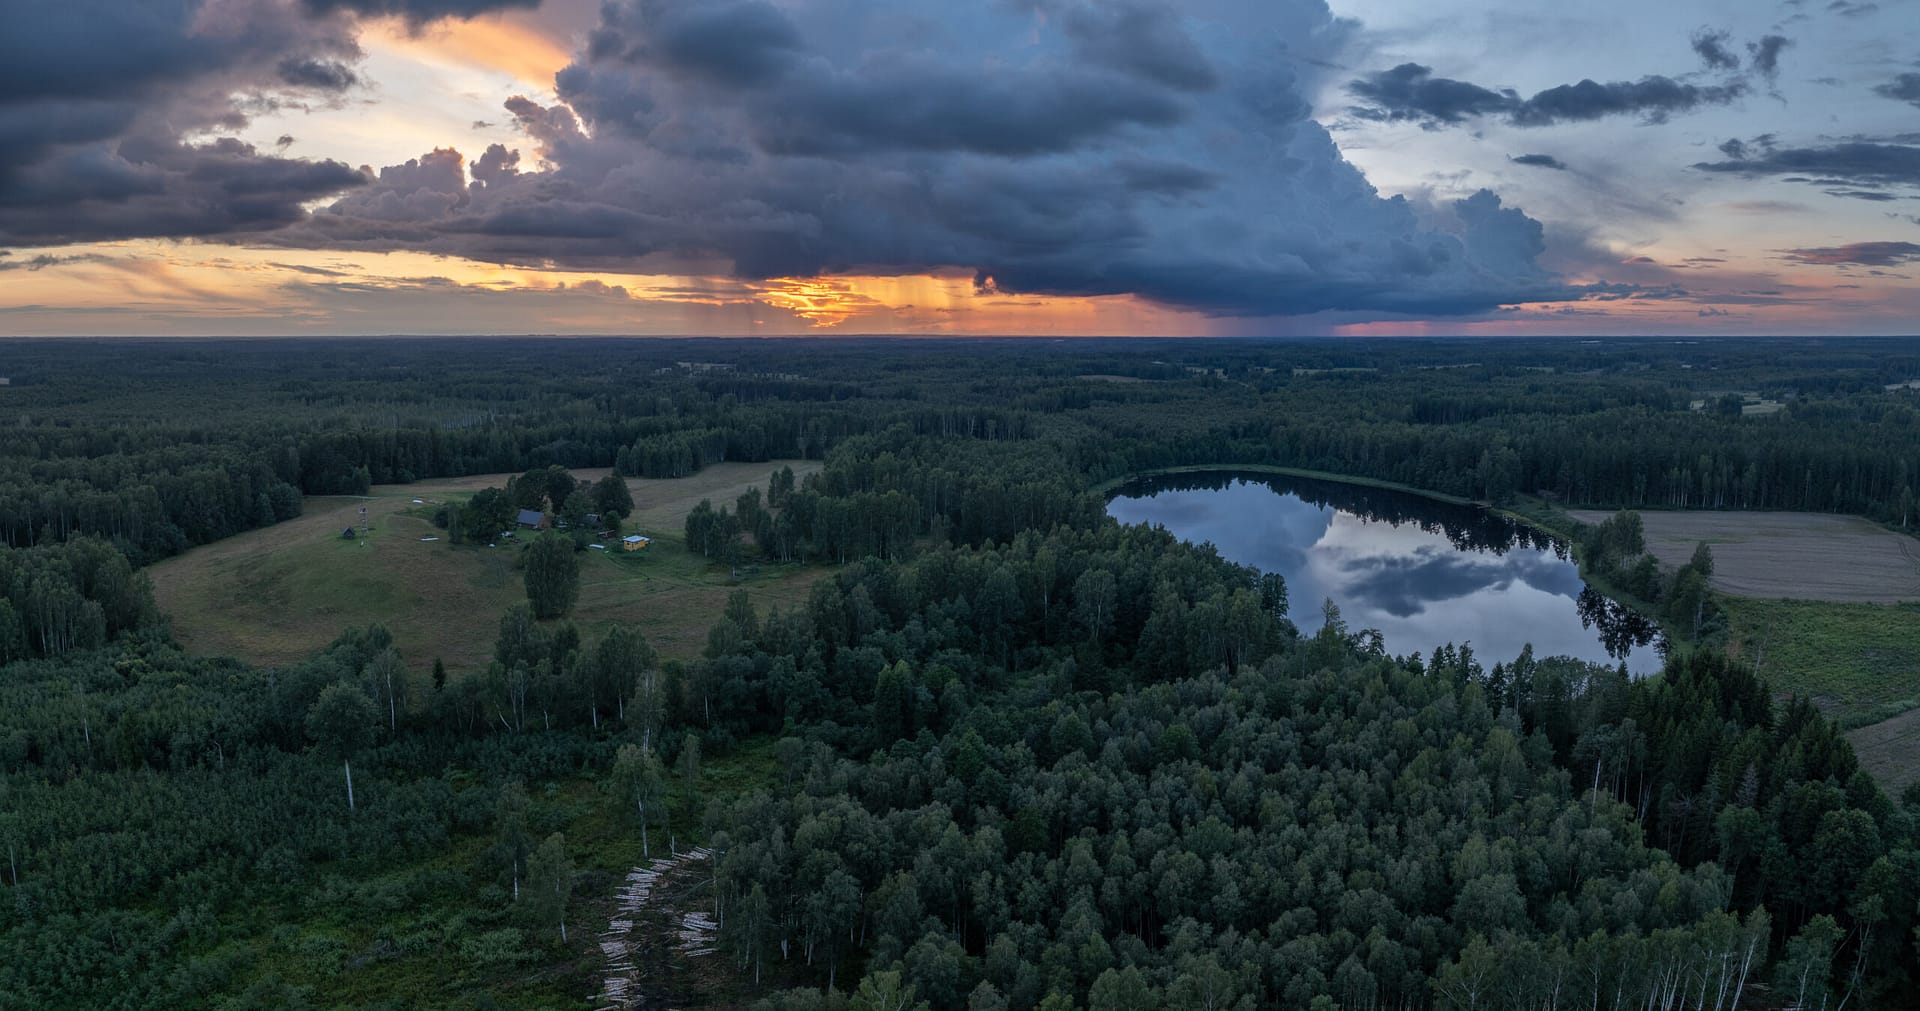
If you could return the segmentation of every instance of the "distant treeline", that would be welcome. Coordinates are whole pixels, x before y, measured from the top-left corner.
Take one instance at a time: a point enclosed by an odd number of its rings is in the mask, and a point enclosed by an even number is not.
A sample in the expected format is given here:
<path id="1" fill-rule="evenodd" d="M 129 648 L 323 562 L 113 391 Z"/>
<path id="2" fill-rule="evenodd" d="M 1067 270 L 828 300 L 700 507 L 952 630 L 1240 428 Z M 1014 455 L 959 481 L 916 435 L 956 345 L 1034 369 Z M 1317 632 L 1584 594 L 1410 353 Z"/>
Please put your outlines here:
<path id="1" fill-rule="evenodd" d="M 1910 525 L 1920 473 L 1920 400 L 1881 386 L 1920 371 L 1911 351 L 1890 342 L 1519 344 L 1481 342 L 1281 343 L 940 342 L 849 345 L 841 355 L 812 342 L 471 341 L 156 344 L 17 346 L 0 424 L 0 544 L 18 547 L 82 534 L 106 538 L 139 564 L 299 513 L 302 495 L 363 493 L 373 484 L 546 467 L 610 467 L 637 477 L 682 477 L 721 460 L 819 459 L 851 438 L 903 430 L 919 438 L 1046 441 L 1060 452 L 1062 482 L 1087 485 L 1150 469 L 1194 463 L 1273 464 L 1365 476 L 1482 500 L 1543 492 L 1576 506 L 1834 510 Z M 957 514 L 943 499 L 961 491 L 952 482 L 903 489 L 926 517 Z M 1784 401 L 1777 415 L 1744 417 L 1723 409 L 1735 390 Z M 687 371 L 678 361 L 724 362 L 733 368 Z M 1140 382 L 1087 381 L 1086 375 L 1139 378 Z"/>

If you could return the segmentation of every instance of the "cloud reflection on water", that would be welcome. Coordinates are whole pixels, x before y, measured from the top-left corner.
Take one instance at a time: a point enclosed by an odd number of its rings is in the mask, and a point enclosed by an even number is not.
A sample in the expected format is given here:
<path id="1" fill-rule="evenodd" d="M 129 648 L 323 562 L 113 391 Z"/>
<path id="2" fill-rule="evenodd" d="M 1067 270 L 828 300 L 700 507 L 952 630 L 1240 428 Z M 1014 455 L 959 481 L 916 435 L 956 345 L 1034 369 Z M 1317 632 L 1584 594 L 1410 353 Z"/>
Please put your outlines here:
<path id="1" fill-rule="evenodd" d="M 1343 485 L 1280 479 L 1269 484 L 1217 476 L 1189 476 L 1129 487 L 1109 503 L 1107 512 L 1121 522 L 1158 524 L 1189 541 L 1211 543 L 1228 559 L 1282 575 L 1287 582 L 1294 621 L 1309 634 L 1321 624 L 1320 602 L 1333 599 L 1350 627 L 1379 629 L 1392 653 L 1430 652 L 1437 644 L 1470 642 L 1485 662 L 1511 659 L 1530 643 L 1537 655 L 1568 655 L 1594 661 L 1611 661 L 1601 636 L 1583 624 L 1577 602 L 1584 586 L 1574 563 L 1559 549 L 1480 511 L 1372 489 L 1343 495 Z M 1638 674 L 1658 669 L 1656 650 L 1640 645 L 1627 652 L 1628 667 Z"/>

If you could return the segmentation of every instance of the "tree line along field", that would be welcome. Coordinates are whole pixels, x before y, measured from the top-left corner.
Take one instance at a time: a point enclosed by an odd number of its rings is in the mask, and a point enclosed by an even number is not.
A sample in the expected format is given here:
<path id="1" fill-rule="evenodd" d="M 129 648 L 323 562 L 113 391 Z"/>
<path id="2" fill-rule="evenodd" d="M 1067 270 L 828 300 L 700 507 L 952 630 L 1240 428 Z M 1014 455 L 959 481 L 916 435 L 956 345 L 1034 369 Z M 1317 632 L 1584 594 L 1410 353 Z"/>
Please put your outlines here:
<path id="1" fill-rule="evenodd" d="M 1646 510 L 1641 513 L 1648 549 L 1666 565 L 1683 565 L 1699 543 L 1708 543 L 1714 555 L 1713 588 L 1738 597 L 1865 603 L 1920 601 L 1920 538 L 1853 516 L 1819 513 Z M 1570 515 L 1588 524 L 1606 519 L 1606 512 L 1576 509 Z"/>
<path id="2" fill-rule="evenodd" d="M 515 475 L 500 474 L 372 488 L 368 496 L 310 498 L 301 517 L 195 549 L 149 567 L 156 598 L 182 643 L 199 654 L 235 657 L 261 666 L 286 665 L 310 655 L 348 628 L 380 623 L 389 629 L 414 675 L 423 678 L 438 657 L 456 674 L 483 668 L 491 655 L 491 637 L 501 613 L 527 599 L 515 562 L 520 545 L 455 545 L 430 519 L 436 503 L 458 500 L 481 488 L 503 486 Z M 653 538 L 647 550 L 629 557 L 614 544 L 582 554 L 580 597 L 572 618 L 590 634 L 614 623 L 638 626 L 664 655 L 686 657 L 697 653 L 733 582 L 726 571 L 687 551 L 681 531 L 688 513 L 703 498 L 729 502 L 749 487 L 763 487 L 773 464 L 720 463 L 684 479 L 629 479 L 636 510 L 625 526 Z M 763 606 L 791 606 L 801 600 L 819 571 L 792 565 L 760 567 L 743 582 Z M 362 528 L 361 507 L 371 533 L 344 540 L 343 527 Z M 792 463 L 797 476 L 818 471 L 817 460 Z M 575 476 L 595 480 L 605 472 L 583 468 Z"/>
<path id="3" fill-rule="evenodd" d="M 655 1005 L 786 1011 L 1117 1011 L 1124 1008 L 1536 1008 L 1546 1006 L 1910 1007 L 1920 1002 L 1920 792 L 1874 782 L 1912 739 L 1894 724 L 1857 750 L 1816 704 L 1825 662 L 1856 646 L 1775 620 L 1805 657 L 1728 655 L 1742 597 L 1707 596 L 1704 559 L 1667 573 L 1615 522 L 1606 571 L 1690 640 L 1651 678 L 1562 657 L 1397 656 L 1338 620 L 1302 636 L 1280 587 L 1202 547 L 1106 518 L 1097 488 L 1124 474 L 1186 466 L 1270 466 L 1360 477 L 1501 506 L 1523 494 L 1579 507 L 1831 510 L 1897 524 L 1919 461 L 1916 403 L 1885 384 L 1920 372 L 1920 356 L 1898 342 L 1149 342 L 369 342 L 21 348 L 0 464 L 0 991 L 30 1007 L 593 1007 L 611 963 L 644 952 Z M 655 557 L 580 555 L 582 589 L 566 622 L 532 620 L 508 549 L 435 542 L 429 502 L 553 468 L 627 476 Z M 662 837 L 711 849 L 704 876 L 670 911 L 711 915 L 710 955 L 663 955 L 658 921 L 599 949 L 625 875 L 658 862 Z M 1762 418 L 1690 410 L 1701 385 L 1735 383 L 1786 405 Z M 481 675 L 406 687 L 437 656 Z M 714 549 L 764 558 L 734 586 Z M 725 513 L 730 496 L 765 480 L 765 506 Z M 338 535 L 365 502 L 372 540 Z M 791 457 L 799 487 L 767 479 Z"/>
<path id="4" fill-rule="evenodd" d="M 1870 766 L 1893 791 L 1902 789 L 1920 774 L 1920 743 L 1901 730 L 1908 722 L 1878 723 L 1920 707 L 1920 538 L 1851 516 L 1799 513 L 1652 510 L 1641 513 L 1648 550 L 1667 565 L 1683 565 L 1701 542 L 1707 544 L 1713 555 L 1712 587 L 1724 595 L 1727 650 L 1753 664 L 1779 692 L 1806 694 L 1849 727 Z M 1574 510 L 1573 518 L 1590 523 L 1606 519 L 1606 512 Z"/>

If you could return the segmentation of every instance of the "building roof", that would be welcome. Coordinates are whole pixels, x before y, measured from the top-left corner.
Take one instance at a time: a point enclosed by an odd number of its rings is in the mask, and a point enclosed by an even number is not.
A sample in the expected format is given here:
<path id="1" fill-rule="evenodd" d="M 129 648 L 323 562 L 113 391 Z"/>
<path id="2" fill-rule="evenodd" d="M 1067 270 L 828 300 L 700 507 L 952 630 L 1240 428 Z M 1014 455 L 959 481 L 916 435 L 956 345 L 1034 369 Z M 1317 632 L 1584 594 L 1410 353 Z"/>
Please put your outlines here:
<path id="1" fill-rule="evenodd" d="M 624 543 L 646 543 L 650 540 L 642 535 L 628 535 L 622 539 Z"/>
<path id="2" fill-rule="evenodd" d="M 519 511 L 517 521 L 521 525 L 537 527 L 543 521 L 544 515 L 540 511 L 524 509 Z"/>

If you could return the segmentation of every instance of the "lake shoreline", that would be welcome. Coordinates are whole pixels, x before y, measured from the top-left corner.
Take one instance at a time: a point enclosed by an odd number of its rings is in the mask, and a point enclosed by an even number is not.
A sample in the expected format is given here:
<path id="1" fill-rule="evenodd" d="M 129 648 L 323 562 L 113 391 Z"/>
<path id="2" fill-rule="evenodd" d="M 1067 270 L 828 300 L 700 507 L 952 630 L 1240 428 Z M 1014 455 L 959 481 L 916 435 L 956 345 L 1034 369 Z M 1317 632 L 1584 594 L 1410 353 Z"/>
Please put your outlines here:
<path id="1" fill-rule="evenodd" d="M 1211 473 L 1254 473 L 1310 479 L 1404 493 L 1459 506 L 1475 506 L 1495 512 L 1503 512 L 1489 503 L 1384 480 L 1301 468 L 1258 464 L 1225 464 L 1221 465 L 1182 465 L 1136 471 L 1091 487 L 1093 492 L 1109 499 L 1121 488 L 1131 482 L 1158 477 Z M 1515 518 L 1560 537 L 1564 534 L 1520 517 Z"/>
<path id="2" fill-rule="evenodd" d="M 1596 662 L 1619 662 L 1650 644 L 1663 651 L 1671 640 L 1657 618 L 1589 577 L 1565 517 L 1532 516 L 1451 495 L 1423 491 L 1388 482 L 1278 466 L 1187 465 L 1140 472 L 1101 485 L 1108 515 L 1123 523 L 1158 523 L 1185 541 L 1210 543 L 1228 560 L 1284 575 L 1303 600 L 1323 594 L 1345 608 L 1357 601 L 1388 636 L 1390 649 L 1432 645 L 1420 637 L 1395 646 L 1398 635 L 1458 634 L 1487 647 L 1508 636 L 1492 629 L 1500 624 L 1502 600 L 1467 603 L 1473 595 L 1520 585 L 1566 597 L 1576 605 L 1583 626 L 1598 635 L 1608 657 L 1589 652 L 1591 641 L 1576 630 L 1571 640 L 1556 611 L 1551 618 L 1530 601 L 1510 618 L 1541 629 L 1532 645 Z M 1321 528 L 1304 529 L 1296 508 L 1303 503 L 1332 518 L 1351 513 L 1363 521 L 1384 520 L 1398 530 L 1410 524 L 1441 540 L 1435 545 L 1415 547 L 1403 536 L 1357 549 L 1351 539 L 1322 540 Z M 1483 555 L 1504 559 L 1516 548 L 1528 548 L 1572 571 L 1543 583 L 1536 562 L 1516 561 L 1506 575 L 1483 585 L 1460 586 L 1466 571 L 1487 571 L 1484 562 L 1462 566 L 1450 556 Z M 1269 508 L 1264 498 L 1231 491 L 1242 486 L 1261 487 L 1294 506 Z M 1655 673 L 1664 663 L 1639 657 L 1631 660 L 1638 677 Z M 1145 504 L 1170 490 L 1179 496 L 1156 508 Z M 1295 559 L 1314 553 L 1323 561 L 1303 569 Z M 1546 502 L 1518 505 L 1545 513 Z"/>

